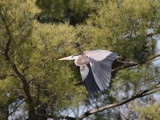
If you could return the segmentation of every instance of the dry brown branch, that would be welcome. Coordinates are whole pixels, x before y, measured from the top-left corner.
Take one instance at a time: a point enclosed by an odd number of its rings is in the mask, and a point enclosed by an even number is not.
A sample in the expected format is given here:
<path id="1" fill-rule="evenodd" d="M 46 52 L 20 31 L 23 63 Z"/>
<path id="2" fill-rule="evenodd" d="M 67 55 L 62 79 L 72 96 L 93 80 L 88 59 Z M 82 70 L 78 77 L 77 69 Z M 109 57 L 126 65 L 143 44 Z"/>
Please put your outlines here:
<path id="1" fill-rule="evenodd" d="M 122 37 L 122 39 L 125 39 L 132 34 L 131 30 L 129 33 Z"/>

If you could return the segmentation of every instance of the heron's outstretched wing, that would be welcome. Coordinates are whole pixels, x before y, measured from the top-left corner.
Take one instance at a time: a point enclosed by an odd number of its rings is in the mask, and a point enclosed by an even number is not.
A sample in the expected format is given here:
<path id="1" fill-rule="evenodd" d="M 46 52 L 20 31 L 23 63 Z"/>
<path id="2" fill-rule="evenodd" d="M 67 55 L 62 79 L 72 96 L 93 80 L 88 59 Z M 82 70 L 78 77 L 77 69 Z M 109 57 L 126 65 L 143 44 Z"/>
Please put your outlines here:
<path id="1" fill-rule="evenodd" d="M 80 66 L 80 70 L 81 76 L 83 80 L 85 86 L 90 95 L 94 95 L 95 94 L 99 92 L 97 91 L 101 91 L 100 90 L 93 76 L 91 68 L 89 64 L 82 66 Z"/>
<path id="2" fill-rule="evenodd" d="M 113 53 L 113 52 L 106 50 L 99 50 L 101 49 L 98 50 L 86 51 L 83 53 L 89 56 L 89 57 L 97 61 L 99 61 L 103 60 L 108 56 Z"/>
<path id="3" fill-rule="evenodd" d="M 108 87 L 110 82 L 112 68 L 112 64 L 115 59 L 116 59 L 117 55 L 117 53 L 115 53 L 105 50 L 96 50 L 94 51 L 87 51 L 86 53 L 88 54 L 91 68 L 93 75 L 93 76 L 98 87 L 101 91 Z"/>

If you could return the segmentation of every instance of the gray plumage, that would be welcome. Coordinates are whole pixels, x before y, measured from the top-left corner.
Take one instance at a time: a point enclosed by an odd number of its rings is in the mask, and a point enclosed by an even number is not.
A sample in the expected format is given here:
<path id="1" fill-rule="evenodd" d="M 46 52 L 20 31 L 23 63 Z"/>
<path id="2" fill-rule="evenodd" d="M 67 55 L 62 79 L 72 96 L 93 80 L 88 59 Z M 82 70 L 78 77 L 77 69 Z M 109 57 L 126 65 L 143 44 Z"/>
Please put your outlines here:
<path id="1" fill-rule="evenodd" d="M 75 55 L 60 59 L 58 60 L 75 60 L 75 64 L 78 66 L 80 66 L 80 70 L 81 76 L 83 80 L 85 86 L 90 95 L 93 95 L 99 92 L 99 91 L 103 91 L 105 89 L 109 87 L 110 80 L 111 78 L 112 64 L 115 59 L 116 59 L 117 55 L 117 53 L 115 53 L 105 50 L 95 50 L 91 51 L 86 51 L 81 55 Z"/>

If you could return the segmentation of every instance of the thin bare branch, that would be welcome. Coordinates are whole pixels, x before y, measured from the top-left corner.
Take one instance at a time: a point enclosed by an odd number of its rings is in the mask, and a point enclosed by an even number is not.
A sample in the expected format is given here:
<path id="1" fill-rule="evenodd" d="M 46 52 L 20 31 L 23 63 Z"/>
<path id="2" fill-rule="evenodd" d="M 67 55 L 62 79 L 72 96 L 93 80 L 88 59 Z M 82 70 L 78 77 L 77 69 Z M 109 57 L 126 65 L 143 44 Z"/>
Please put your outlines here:
<path id="1" fill-rule="evenodd" d="M 16 112 L 18 108 L 23 104 L 21 103 L 24 103 L 25 100 L 22 101 L 22 102 L 17 105 L 15 109 L 10 113 L 9 112 L 9 116 Z"/>
<path id="2" fill-rule="evenodd" d="M 52 119 L 57 118 L 61 119 L 74 120 L 81 120 L 88 117 L 93 114 L 103 111 L 107 109 L 114 108 L 125 104 L 130 102 L 130 101 L 134 100 L 138 98 L 141 98 L 148 95 L 155 93 L 159 90 L 160 90 L 160 89 L 156 89 L 159 88 L 160 88 L 160 83 L 157 84 L 151 87 L 150 88 L 139 92 L 135 95 L 130 98 L 118 103 L 108 105 L 98 108 L 97 109 L 88 111 L 81 115 L 80 117 L 76 118 L 68 116 L 64 116 L 58 115 L 60 116 L 56 115 L 43 115 L 41 116 L 45 116 L 49 118 L 54 118 Z"/>
<path id="3" fill-rule="evenodd" d="M 12 74 L 3 74 L 5 75 L 0 75 L 0 79 L 2 77 L 12 76 L 17 77 L 16 75 Z"/>
<path id="4" fill-rule="evenodd" d="M 52 118 L 55 119 L 55 118 L 59 119 L 63 119 L 66 120 L 64 119 L 69 120 L 78 120 L 76 118 L 68 116 L 55 115 L 42 115 L 40 116 L 44 116 L 48 118 Z"/>
<path id="5" fill-rule="evenodd" d="M 157 32 L 150 33 L 145 36 L 147 37 L 151 37 L 155 35 L 159 34 L 158 30 Z"/>
<path id="6" fill-rule="evenodd" d="M 102 108 L 97 108 L 97 109 L 85 112 L 84 114 L 80 116 L 78 120 L 82 120 L 82 119 L 87 117 L 93 114 L 103 111 L 107 109 L 112 108 L 119 106 L 120 106 L 129 102 L 135 99 L 140 98 L 146 96 L 150 94 L 152 94 L 158 91 L 153 91 L 153 92 L 151 91 L 160 87 L 159 83 L 156 85 L 151 87 L 151 88 L 141 91 L 135 95 L 130 98 L 125 100 L 122 102 L 117 103 L 108 105 L 106 106 L 100 107 Z"/>
<path id="7" fill-rule="evenodd" d="M 129 33 L 122 37 L 122 39 L 125 39 L 132 34 L 131 30 Z"/>

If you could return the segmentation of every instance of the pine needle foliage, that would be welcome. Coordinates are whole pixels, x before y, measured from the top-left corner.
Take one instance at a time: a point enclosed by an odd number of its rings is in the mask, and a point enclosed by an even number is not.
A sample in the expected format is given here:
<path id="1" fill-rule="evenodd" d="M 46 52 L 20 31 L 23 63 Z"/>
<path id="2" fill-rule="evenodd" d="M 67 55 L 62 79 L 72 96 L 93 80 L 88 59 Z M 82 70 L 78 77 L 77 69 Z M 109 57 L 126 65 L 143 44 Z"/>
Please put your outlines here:
<path id="1" fill-rule="evenodd" d="M 122 58 L 122 60 L 140 62 L 148 59 L 156 54 L 157 41 L 155 35 L 160 34 L 160 1 L 152 0 L 67 0 L 62 0 L 58 1 L 54 0 L 1 0 L 0 3 L 0 119 L 7 119 L 12 112 L 9 110 L 11 104 L 16 112 L 17 105 L 12 104 L 24 100 L 25 105 L 24 109 L 28 111 L 29 120 L 33 118 L 37 119 L 37 116 L 45 115 L 41 119 L 46 120 L 48 115 L 68 115 L 71 110 L 74 111 L 76 118 L 79 114 L 75 112 L 84 107 L 88 110 L 118 101 L 122 101 L 137 92 L 137 90 L 143 90 L 159 82 L 159 66 L 156 66 L 151 62 L 142 66 L 134 67 L 113 73 L 113 76 L 110 89 L 101 93 L 97 96 L 90 98 L 84 86 L 78 86 L 75 84 L 81 80 L 79 70 L 72 61 L 62 62 L 57 59 L 74 54 L 81 54 L 84 50 L 106 49 L 118 53 Z M 145 119 L 145 117 L 152 119 L 158 119 L 159 115 L 158 108 L 158 103 L 152 104 L 149 103 L 154 101 L 148 97 L 138 101 L 144 101 L 148 104 L 148 108 L 143 107 L 141 108 L 134 106 L 132 112 L 137 113 L 139 119 Z M 119 111 L 118 113 L 113 109 L 105 112 L 113 118 L 123 118 Z M 110 118 L 103 113 L 91 116 L 96 119 Z M 124 65 L 116 63 L 113 68 Z M 126 108 L 127 109 L 131 108 L 128 104 Z M 123 107 L 118 109 L 123 112 Z"/>

